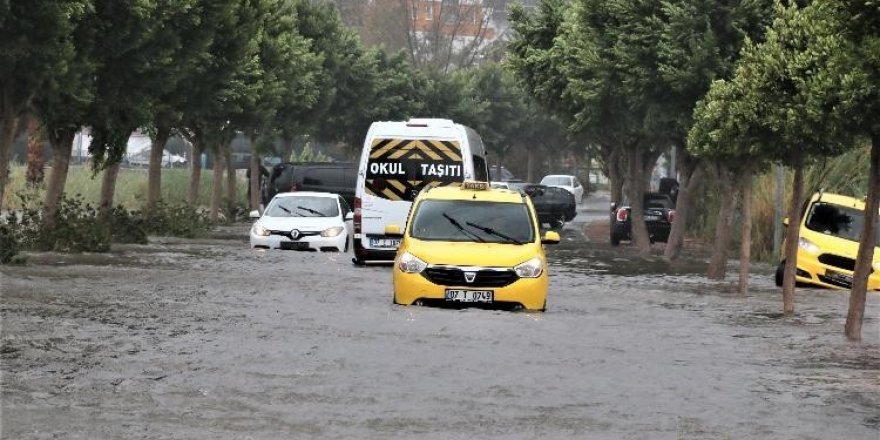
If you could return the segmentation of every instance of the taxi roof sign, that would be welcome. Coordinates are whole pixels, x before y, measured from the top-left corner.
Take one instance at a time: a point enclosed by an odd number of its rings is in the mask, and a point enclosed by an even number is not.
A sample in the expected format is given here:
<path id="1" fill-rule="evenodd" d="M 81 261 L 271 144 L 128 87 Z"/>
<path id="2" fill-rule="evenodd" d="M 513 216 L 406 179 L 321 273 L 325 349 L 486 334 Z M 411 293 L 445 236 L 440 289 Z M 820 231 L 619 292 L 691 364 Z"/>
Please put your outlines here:
<path id="1" fill-rule="evenodd" d="M 484 191 L 489 189 L 489 182 L 471 181 L 464 181 L 461 185 L 461 189 L 466 190 L 473 190 Z"/>

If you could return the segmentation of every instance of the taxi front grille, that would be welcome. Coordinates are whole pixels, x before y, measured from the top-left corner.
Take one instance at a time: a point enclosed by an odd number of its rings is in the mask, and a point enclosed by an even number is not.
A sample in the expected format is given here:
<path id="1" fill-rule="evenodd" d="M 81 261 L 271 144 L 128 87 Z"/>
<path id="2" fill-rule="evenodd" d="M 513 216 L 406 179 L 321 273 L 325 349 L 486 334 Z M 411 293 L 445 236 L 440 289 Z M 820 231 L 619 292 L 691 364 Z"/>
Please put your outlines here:
<path id="1" fill-rule="evenodd" d="M 467 282 L 465 275 L 465 271 L 459 268 L 441 267 L 429 267 L 422 272 L 423 276 L 434 284 L 449 286 L 488 287 L 504 287 L 516 281 L 519 278 L 513 270 L 492 270 L 484 269 L 466 272 L 474 272 L 475 276 L 472 282 Z"/>
<path id="2" fill-rule="evenodd" d="M 819 261 L 824 264 L 842 269 L 850 271 L 855 271 L 855 260 L 850 258 L 832 254 L 825 254 L 821 254 L 818 258 Z"/>

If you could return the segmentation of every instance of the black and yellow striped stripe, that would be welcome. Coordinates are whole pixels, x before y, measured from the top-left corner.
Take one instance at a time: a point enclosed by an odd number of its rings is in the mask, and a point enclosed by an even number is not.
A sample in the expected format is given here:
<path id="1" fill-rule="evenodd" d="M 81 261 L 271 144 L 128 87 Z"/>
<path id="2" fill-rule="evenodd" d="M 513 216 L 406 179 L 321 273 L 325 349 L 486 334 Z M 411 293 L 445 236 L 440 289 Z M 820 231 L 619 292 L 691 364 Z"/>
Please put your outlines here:
<path id="1" fill-rule="evenodd" d="M 373 141 L 371 146 L 368 165 L 373 162 L 382 162 L 398 164 L 405 163 L 412 167 L 419 167 L 423 164 L 439 164 L 463 166 L 460 142 L 454 141 L 423 139 L 400 139 L 378 138 Z M 365 181 L 365 192 L 370 195 L 394 201 L 399 201 L 403 200 L 412 201 L 418 193 L 425 187 L 447 186 L 457 186 L 462 179 L 461 175 L 440 178 L 433 176 L 425 176 L 420 180 L 413 180 L 411 175 L 398 178 L 380 178 L 373 175 L 368 171 Z"/>

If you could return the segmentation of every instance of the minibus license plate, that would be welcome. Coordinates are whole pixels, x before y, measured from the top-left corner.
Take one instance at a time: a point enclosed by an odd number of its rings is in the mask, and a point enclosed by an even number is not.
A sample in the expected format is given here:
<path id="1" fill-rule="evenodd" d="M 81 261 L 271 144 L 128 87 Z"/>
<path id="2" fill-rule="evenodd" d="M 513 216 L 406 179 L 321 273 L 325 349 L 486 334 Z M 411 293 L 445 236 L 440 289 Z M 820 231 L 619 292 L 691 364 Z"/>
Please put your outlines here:
<path id="1" fill-rule="evenodd" d="M 460 290 L 446 290 L 445 293 L 446 301 L 457 302 L 473 302 L 492 303 L 494 298 L 493 291 Z"/>
<path id="2" fill-rule="evenodd" d="M 369 241 L 371 247 L 376 248 L 383 248 L 396 249 L 400 244 L 400 238 L 370 238 Z"/>

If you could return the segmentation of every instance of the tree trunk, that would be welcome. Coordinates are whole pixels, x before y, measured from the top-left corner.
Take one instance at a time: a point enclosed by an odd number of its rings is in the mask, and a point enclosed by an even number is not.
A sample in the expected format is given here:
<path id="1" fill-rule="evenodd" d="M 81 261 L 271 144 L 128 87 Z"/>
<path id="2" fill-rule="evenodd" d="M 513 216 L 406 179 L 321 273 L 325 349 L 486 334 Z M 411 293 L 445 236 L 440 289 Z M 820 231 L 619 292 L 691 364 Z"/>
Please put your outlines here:
<path id="1" fill-rule="evenodd" d="M 224 152 L 223 154 L 226 167 L 226 203 L 228 218 L 233 220 L 237 196 L 237 189 L 236 185 L 237 181 L 235 166 L 232 159 L 232 150 L 231 145 L 224 146 Z"/>
<path id="2" fill-rule="evenodd" d="M 199 204 L 199 199 L 201 176 L 202 166 L 201 159 L 204 149 L 203 137 L 196 135 L 192 142 L 192 157 L 190 161 L 191 171 L 188 198 L 189 204 L 193 207 L 197 207 Z"/>
<path id="3" fill-rule="evenodd" d="M 631 146 L 628 150 L 629 156 L 628 164 L 627 195 L 629 199 L 632 242 L 640 257 L 646 257 L 650 255 L 650 248 L 651 244 L 644 219 L 644 208 L 643 204 L 644 194 L 644 168 L 642 163 L 643 157 L 640 150 Z"/>
<path id="4" fill-rule="evenodd" d="M 44 183 L 44 161 L 42 140 L 40 134 L 40 125 L 35 116 L 28 119 L 28 125 L 27 130 L 28 134 L 27 143 L 27 164 L 26 181 L 28 186 L 35 189 Z"/>
<path id="5" fill-rule="evenodd" d="M 534 146 L 529 146 L 527 149 L 527 169 L 526 182 L 534 182 L 535 174 L 535 161 Z"/>
<path id="6" fill-rule="evenodd" d="M 209 215 L 209 220 L 216 222 L 219 218 L 218 214 L 220 208 L 223 190 L 223 172 L 224 166 L 222 154 L 218 145 L 213 154 L 214 163 L 213 164 L 213 175 L 212 194 Z"/>
<path id="7" fill-rule="evenodd" d="M 794 181 L 790 202 L 788 216 L 788 224 L 786 234 L 784 254 L 786 263 L 784 268 L 783 287 L 783 311 L 786 316 L 791 316 L 794 312 L 794 298 L 796 279 L 796 257 L 798 248 L 799 236 L 799 228 L 801 220 L 801 210 L 803 186 L 803 172 L 802 165 L 798 164 L 795 168 Z"/>
<path id="8" fill-rule="evenodd" d="M 861 329 L 865 306 L 869 275 L 872 271 L 872 264 L 876 242 L 878 211 L 880 207 L 880 133 L 875 133 L 872 137 L 872 148 L 871 146 L 868 195 L 865 208 L 863 227 L 853 280 L 845 329 L 846 336 L 849 340 L 856 341 L 861 340 Z"/>
<path id="9" fill-rule="evenodd" d="M 723 165 L 718 165 L 718 181 L 720 185 L 721 199 L 716 225 L 713 249 L 707 273 L 707 278 L 711 280 L 722 280 L 726 277 L 728 253 L 731 239 L 731 231 L 734 213 L 736 205 L 736 195 L 733 186 L 731 172 Z"/>
<path id="10" fill-rule="evenodd" d="M 11 115 L 4 115 L 0 121 L 0 208 L 2 208 L 4 199 L 5 191 L 9 177 L 9 163 L 13 144 L 17 130 L 18 122 L 18 118 Z"/>
<path id="11" fill-rule="evenodd" d="M 742 198 L 741 203 L 742 207 L 741 212 L 742 216 L 741 223 L 741 240 L 740 261 L 739 284 L 739 294 L 745 297 L 748 293 L 748 282 L 751 248 L 751 243 L 752 215 L 751 210 L 752 200 L 753 178 L 751 170 L 747 170 L 741 178 L 741 184 Z"/>
<path id="12" fill-rule="evenodd" d="M 262 210 L 260 207 L 261 188 L 260 183 L 263 177 L 261 173 L 260 165 L 260 159 L 257 153 L 256 137 L 251 136 L 251 154 L 249 166 L 248 192 L 249 196 L 249 210 L 258 210 L 262 215 Z"/>
<path id="13" fill-rule="evenodd" d="M 171 131 L 169 127 L 158 127 L 157 133 L 152 142 L 150 153 L 150 159 L 148 175 L 148 185 L 146 214 L 149 216 L 154 210 L 161 197 L 161 185 L 162 163 L 165 146 L 170 136 Z"/>
<path id="14" fill-rule="evenodd" d="M 665 258 L 670 261 L 676 261 L 680 256 L 682 251 L 687 230 L 687 224 L 691 211 L 692 195 L 701 176 L 700 166 L 698 162 L 684 164 L 681 168 L 680 173 L 679 191 L 677 197 L 675 212 L 675 218 L 664 251 Z"/>
<path id="15" fill-rule="evenodd" d="M 606 165 L 608 173 L 609 185 L 611 196 L 611 201 L 620 204 L 623 200 L 623 190 L 624 182 L 623 173 L 621 173 L 622 163 L 622 155 L 616 150 L 609 154 Z"/>
<path id="16" fill-rule="evenodd" d="M 42 215 L 43 223 L 43 227 L 49 229 L 53 228 L 55 224 L 57 211 L 63 194 L 66 183 L 75 135 L 75 130 L 69 129 L 63 129 L 49 135 L 53 153 L 53 162 L 48 183 Z"/>
<path id="17" fill-rule="evenodd" d="M 121 164 L 118 162 L 107 167 L 103 173 L 99 206 L 99 216 L 102 220 L 106 220 L 109 218 L 114 206 L 114 200 L 116 184 Z"/>

